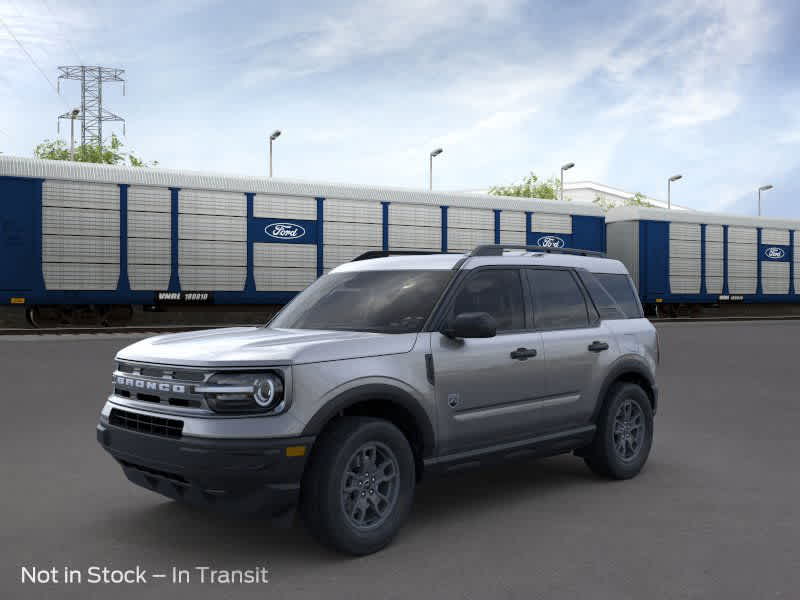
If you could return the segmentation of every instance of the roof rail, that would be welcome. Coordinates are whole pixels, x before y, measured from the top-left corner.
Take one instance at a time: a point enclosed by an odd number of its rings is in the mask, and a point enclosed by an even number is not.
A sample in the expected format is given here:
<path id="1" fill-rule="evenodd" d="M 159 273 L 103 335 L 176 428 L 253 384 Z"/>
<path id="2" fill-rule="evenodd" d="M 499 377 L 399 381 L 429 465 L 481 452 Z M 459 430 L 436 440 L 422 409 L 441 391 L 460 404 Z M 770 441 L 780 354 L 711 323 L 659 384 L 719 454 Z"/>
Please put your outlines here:
<path id="1" fill-rule="evenodd" d="M 443 254 L 447 254 L 442 252 L 419 250 L 370 250 L 353 258 L 350 262 L 395 256 L 408 255 L 420 255 Z"/>
<path id="2" fill-rule="evenodd" d="M 469 255 L 470 257 L 485 256 L 502 256 L 505 250 L 523 250 L 531 252 L 574 255 L 606 258 L 605 253 L 587 250 L 566 248 L 558 248 L 539 246 L 520 245 L 508 244 L 491 244 L 489 245 L 481 245 L 474 248 Z"/>

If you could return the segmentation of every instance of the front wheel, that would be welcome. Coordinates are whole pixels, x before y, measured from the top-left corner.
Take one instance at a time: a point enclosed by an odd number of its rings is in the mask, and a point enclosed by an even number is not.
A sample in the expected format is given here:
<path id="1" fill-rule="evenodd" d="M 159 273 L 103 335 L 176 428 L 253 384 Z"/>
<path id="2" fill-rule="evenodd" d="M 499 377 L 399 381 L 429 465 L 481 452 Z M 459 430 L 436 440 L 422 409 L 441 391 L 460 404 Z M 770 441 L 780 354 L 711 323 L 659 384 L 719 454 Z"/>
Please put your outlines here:
<path id="1" fill-rule="evenodd" d="M 591 470 L 599 475 L 614 479 L 628 479 L 638 475 L 647 460 L 651 448 L 653 436 L 653 421 L 652 408 L 647 394 L 640 386 L 630 383 L 618 383 L 611 387 L 598 419 L 598 427 L 595 438 L 584 454 L 584 460 Z"/>
<path id="2" fill-rule="evenodd" d="M 386 546 L 396 534 L 409 513 L 413 498 L 415 481 L 415 464 L 413 454 L 406 438 L 395 426 L 385 420 L 363 417 L 343 417 L 322 434 L 315 447 L 303 484 L 301 495 L 301 509 L 303 517 L 312 534 L 322 543 L 339 551 L 360 556 L 375 552 Z"/>

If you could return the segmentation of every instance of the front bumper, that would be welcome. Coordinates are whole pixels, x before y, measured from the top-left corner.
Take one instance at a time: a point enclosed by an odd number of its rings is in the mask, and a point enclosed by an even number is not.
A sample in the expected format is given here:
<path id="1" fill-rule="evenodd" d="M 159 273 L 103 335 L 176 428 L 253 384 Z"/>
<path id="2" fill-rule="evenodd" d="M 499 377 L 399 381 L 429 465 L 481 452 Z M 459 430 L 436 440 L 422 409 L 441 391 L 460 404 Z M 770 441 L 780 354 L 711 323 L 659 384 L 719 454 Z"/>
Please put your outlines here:
<path id="1" fill-rule="evenodd" d="M 315 438 L 309 437 L 255 439 L 243 440 L 183 437 L 175 439 L 133 431 L 112 425 L 103 419 L 97 427 L 97 438 L 102 447 L 116 459 L 131 482 L 168 497 L 198 506 L 236 513 L 263 513 L 278 515 L 292 509 L 298 500 L 303 470 Z M 305 448 L 300 457 L 298 447 Z"/>

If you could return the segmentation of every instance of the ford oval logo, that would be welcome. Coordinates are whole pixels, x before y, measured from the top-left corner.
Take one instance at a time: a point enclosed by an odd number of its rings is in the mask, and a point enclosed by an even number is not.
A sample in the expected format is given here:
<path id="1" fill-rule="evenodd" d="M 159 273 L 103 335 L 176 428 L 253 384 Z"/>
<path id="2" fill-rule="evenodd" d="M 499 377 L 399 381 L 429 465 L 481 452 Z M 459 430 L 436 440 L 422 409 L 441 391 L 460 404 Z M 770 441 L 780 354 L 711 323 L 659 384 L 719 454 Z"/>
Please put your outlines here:
<path id="1" fill-rule="evenodd" d="M 764 250 L 764 255 L 769 259 L 774 259 L 779 260 L 784 258 L 786 254 L 785 250 L 779 247 L 769 247 Z"/>
<path id="2" fill-rule="evenodd" d="M 264 230 L 266 234 L 273 238 L 285 240 L 297 239 L 303 237 L 306 233 L 305 228 L 298 224 L 285 222 L 280 222 L 267 225 Z"/>
<path id="3" fill-rule="evenodd" d="M 566 244 L 562 238 L 556 236 L 548 235 L 540 237 L 537 241 L 537 245 L 542 247 L 549 248 L 564 248 Z"/>

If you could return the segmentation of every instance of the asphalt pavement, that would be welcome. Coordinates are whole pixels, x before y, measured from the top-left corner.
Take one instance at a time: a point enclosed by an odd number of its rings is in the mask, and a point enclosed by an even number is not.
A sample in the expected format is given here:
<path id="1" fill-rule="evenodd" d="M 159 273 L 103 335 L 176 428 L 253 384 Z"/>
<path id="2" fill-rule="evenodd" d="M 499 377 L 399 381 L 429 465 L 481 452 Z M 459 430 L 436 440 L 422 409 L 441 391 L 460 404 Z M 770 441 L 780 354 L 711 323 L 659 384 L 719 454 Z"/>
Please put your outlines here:
<path id="1" fill-rule="evenodd" d="M 570 456 L 517 463 L 425 481 L 418 489 L 411 517 L 393 545 L 378 554 L 354 560 L 319 548 L 299 524 L 285 531 L 257 521 L 227 518 L 189 509 L 129 484 L 116 464 L 95 442 L 96 417 L 108 392 L 114 352 L 137 338 L 128 336 L 98 335 L 0 338 L 0 504 L 0 598 L 302 598 L 317 599 L 452 598 L 709 599 L 800 598 L 800 480 L 797 449 L 800 403 L 798 393 L 800 321 L 745 323 L 685 323 L 660 325 L 662 360 L 659 377 L 662 395 L 651 459 L 640 477 L 626 482 L 607 482 L 593 477 L 580 460 Z M 147 583 L 90 583 L 89 579 L 118 576 L 139 567 Z M 212 573 L 196 567 L 209 567 L 217 580 L 245 569 L 257 583 L 209 583 Z M 172 567 L 189 573 L 190 583 L 172 583 Z M 58 579 L 58 583 L 21 583 L 24 573 L 41 580 Z M 64 567 L 81 579 L 82 583 L 64 581 Z"/>

